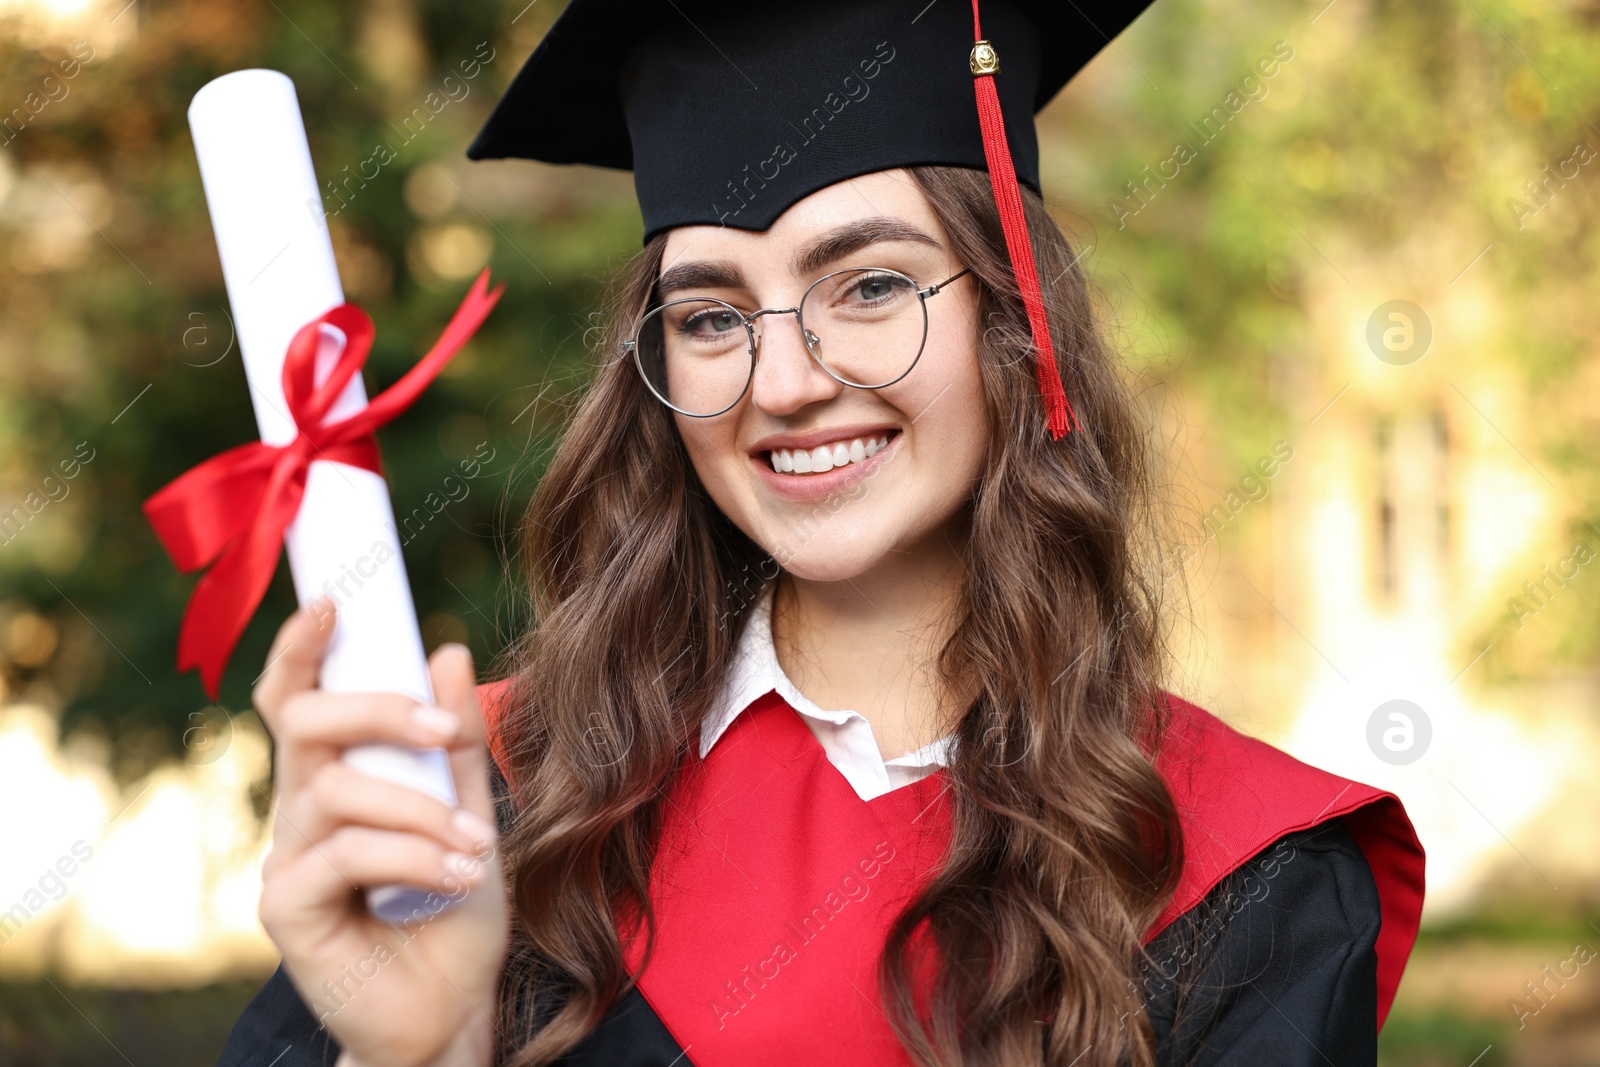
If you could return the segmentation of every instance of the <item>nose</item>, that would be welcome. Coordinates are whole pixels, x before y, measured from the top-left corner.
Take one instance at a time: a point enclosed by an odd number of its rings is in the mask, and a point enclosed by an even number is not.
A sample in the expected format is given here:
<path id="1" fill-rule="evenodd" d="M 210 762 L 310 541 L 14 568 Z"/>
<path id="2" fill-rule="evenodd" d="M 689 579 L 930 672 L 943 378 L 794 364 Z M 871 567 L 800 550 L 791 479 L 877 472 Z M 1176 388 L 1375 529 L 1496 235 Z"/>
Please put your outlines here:
<path id="1" fill-rule="evenodd" d="M 759 320 L 757 352 L 752 388 L 752 402 L 767 413 L 779 416 L 790 415 L 806 406 L 833 398 L 845 387 L 821 368 L 809 352 L 796 314 L 767 314 Z"/>

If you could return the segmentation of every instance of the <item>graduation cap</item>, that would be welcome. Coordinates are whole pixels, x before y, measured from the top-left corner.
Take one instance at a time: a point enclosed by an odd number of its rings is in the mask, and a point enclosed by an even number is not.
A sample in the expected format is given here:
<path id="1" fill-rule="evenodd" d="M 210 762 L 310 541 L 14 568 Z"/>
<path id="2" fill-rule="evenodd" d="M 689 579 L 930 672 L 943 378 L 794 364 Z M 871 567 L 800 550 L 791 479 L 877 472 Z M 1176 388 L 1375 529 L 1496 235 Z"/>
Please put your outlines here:
<path id="1" fill-rule="evenodd" d="M 672 227 L 701 224 L 765 231 L 791 204 L 828 185 L 876 171 L 918 165 L 962 166 L 988 171 L 1037 351 L 1036 367 L 1052 437 L 1059 438 L 1073 423 L 1055 362 L 1018 183 L 1041 192 L 1038 145 L 1032 115 L 1147 6 L 1150 0 L 983 0 L 936 0 L 808 0 L 800 5 L 718 0 L 571 0 L 514 80 L 467 152 L 469 159 L 520 158 L 633 170 L 647 240 Z"/>

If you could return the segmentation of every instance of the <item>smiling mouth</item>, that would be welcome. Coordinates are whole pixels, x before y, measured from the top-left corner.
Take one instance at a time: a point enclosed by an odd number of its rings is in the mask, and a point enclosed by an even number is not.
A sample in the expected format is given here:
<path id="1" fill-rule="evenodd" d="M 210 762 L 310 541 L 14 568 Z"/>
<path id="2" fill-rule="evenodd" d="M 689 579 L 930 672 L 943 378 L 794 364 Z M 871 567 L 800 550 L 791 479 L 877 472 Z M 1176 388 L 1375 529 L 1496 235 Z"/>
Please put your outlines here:
<path id="1" fill-rule="evenodd" d="M 767 453 L 768 461 L 775 472 L 794 475 L 820 474 L 842 466 L 864 462 L 888 446 L 889 441 L 900 431 L 890 431 L 882 434 L 844 439 L 808 449 L 775 449 Z"/>

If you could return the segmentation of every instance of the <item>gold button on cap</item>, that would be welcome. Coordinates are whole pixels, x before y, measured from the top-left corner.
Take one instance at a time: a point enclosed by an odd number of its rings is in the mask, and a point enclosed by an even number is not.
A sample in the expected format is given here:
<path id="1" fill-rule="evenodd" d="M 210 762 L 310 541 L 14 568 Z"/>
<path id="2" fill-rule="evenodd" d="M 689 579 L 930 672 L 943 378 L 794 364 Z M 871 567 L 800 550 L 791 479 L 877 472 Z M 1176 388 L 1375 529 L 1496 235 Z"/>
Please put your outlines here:
<path id="1" fill-rule="evenodd" d="M 1000 69 L 997 53 L 990 42 L 986 40 L 978 40 L 974 45 L 970 54 L 969 63 L 972 74 L 976 76 L 997 74 Z"/>

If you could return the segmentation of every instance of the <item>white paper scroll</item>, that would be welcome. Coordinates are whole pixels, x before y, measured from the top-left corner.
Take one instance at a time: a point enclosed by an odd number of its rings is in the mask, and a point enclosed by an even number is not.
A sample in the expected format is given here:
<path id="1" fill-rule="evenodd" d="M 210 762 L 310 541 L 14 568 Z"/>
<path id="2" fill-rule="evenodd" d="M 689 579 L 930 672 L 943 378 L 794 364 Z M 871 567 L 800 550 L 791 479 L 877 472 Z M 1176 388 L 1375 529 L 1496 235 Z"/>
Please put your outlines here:
<path id="1" fill-rule="evenodd" d="M 279 72 L 254 68 L 213 79 L 194 96 L 188 115 L 261 440 L 272 445 L 288 444 L 297 432 L 284 400 L 281 373 L 289 341 L 304 324 L 344 301 L 293 81 Z M 387 486 L 380 474 L 320 459 L 311 463 L 301 509 L 285 536 L 297 597 L 303 606 L 322 593 L 338 604 L 337 626 L 321 672 L 321 688 L 335 692 L 392 691 L 432 704 L 433 695 Z M 426 791 L 454 805 L 456 798 L 446 756 L 441 750 L 416 751 L 388 746 L 367 746 L 349 751 L 346 760 L 364 772 Z M 369 908 L 380 918 L 396 921 L 439 910 L 444 897 L 402 887 L 386 887 L 369 892 Z M 338 421 L 368 403 L 360 375 L 353 377 L 327 418 Z M 336 358 L 342 338 L 330 326 L 319 354 L 319 382 Z"/>

